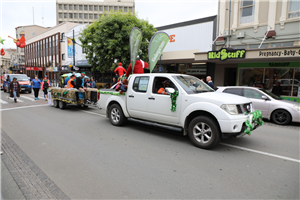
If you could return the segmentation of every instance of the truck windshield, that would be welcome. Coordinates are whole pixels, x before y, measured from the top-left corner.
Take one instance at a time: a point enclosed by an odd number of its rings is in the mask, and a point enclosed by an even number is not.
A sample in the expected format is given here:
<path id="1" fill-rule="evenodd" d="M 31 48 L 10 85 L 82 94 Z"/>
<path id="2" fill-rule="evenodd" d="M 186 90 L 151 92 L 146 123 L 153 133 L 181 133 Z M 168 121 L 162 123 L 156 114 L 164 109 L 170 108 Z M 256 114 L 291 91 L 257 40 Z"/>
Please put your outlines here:
<path id="1" fill-rule="evenodd" d="M 203 82 L 197 78 L 193 76 L 185 75 L 182 75 L 178 76 L 172 76 L 180 85 L 188 94 L 192 94 L 206 92 L 214 92 L 214 91 L 211 87 L 207 85 Z"/>
<path id="2" fill-rule="evenodd" d="M 10 74 L 11 78 L 12 81 L 15 76 L 17 79 L 17 81 L 28 81 L 29 80 L 27 76 L 28 75 L 11 75 Z"/>

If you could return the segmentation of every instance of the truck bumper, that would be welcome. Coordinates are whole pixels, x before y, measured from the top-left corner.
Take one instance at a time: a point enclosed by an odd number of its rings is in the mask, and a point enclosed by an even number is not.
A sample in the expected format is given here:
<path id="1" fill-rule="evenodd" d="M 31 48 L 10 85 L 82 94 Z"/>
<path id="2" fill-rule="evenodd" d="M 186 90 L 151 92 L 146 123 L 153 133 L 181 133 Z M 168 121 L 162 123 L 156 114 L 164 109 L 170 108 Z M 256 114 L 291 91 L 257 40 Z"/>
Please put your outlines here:
<path id="1" fill-rule="evenodd" d="M 234 119 L 220 120 L 218 121 L 220 125 L 221 129 L 221 132 L 224 133 L 237 134 L 241 133 L 245 130 L 246 126 L 245 122 L 248 120 L 252 125 L 252 115 L 250 114 L 248 115 L 244 115 L 242 118 L 240 114 L 238 118 L 239 119 Z"/>

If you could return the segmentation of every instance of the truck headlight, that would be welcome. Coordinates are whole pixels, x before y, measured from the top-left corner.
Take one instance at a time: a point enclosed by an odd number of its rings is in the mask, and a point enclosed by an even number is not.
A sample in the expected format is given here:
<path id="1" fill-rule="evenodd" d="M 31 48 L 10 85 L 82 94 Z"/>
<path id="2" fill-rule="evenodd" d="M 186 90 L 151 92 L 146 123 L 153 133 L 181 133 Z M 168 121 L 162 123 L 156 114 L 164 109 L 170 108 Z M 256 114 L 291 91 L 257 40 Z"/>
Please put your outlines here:
<path id="1" fill-rule="evenodd" d="M 220 107 L 228 113 L 232 115 L 238 115 L 237 105 L 236 107 L 236 105 L 224 104 Z"/>
<path id="2" fill-rule="evenodd" d="M 292 106 L 298 110 L 296 111 L 300 111 L 300 106 Z"/>

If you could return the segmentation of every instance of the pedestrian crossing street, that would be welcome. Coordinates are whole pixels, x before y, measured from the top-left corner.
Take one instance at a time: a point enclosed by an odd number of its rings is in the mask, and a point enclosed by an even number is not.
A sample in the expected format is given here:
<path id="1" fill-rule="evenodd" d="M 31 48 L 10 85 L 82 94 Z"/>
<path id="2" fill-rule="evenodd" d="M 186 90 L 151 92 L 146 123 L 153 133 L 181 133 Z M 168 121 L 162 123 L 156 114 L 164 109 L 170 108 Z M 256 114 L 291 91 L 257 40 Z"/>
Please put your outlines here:
<path id="1" fill-rule="evenodd" d="M 36 101 L 32 95 L 28 96 L 30 95 L 26 95 L 22 94 L 24 95 L 21 94 L 19 98 L 17 98 L 17 102 L 31 102 Z M 14 98 L 12 98 L 8 97 L 8 93 L 7 95 L 4 95 L 3 92 L 0 100 L 0 104 L 4 104 L 6 105 L 10 103 L 14 103 Z M 45 101 L 45 99 L 43 95 L 39 95 L 39 101 Z"/>

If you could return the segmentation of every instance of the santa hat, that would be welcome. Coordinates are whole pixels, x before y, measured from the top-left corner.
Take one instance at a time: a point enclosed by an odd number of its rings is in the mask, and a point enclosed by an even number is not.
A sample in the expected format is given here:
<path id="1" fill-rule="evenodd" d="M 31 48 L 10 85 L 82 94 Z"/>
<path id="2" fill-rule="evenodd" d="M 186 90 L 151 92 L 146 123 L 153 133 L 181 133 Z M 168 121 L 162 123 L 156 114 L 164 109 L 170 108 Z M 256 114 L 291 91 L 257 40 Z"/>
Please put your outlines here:
<path id="1" fill-rule="evenodd" d="M 122 66 L 122 63 L 120 61 L 119 66 Z"/>

